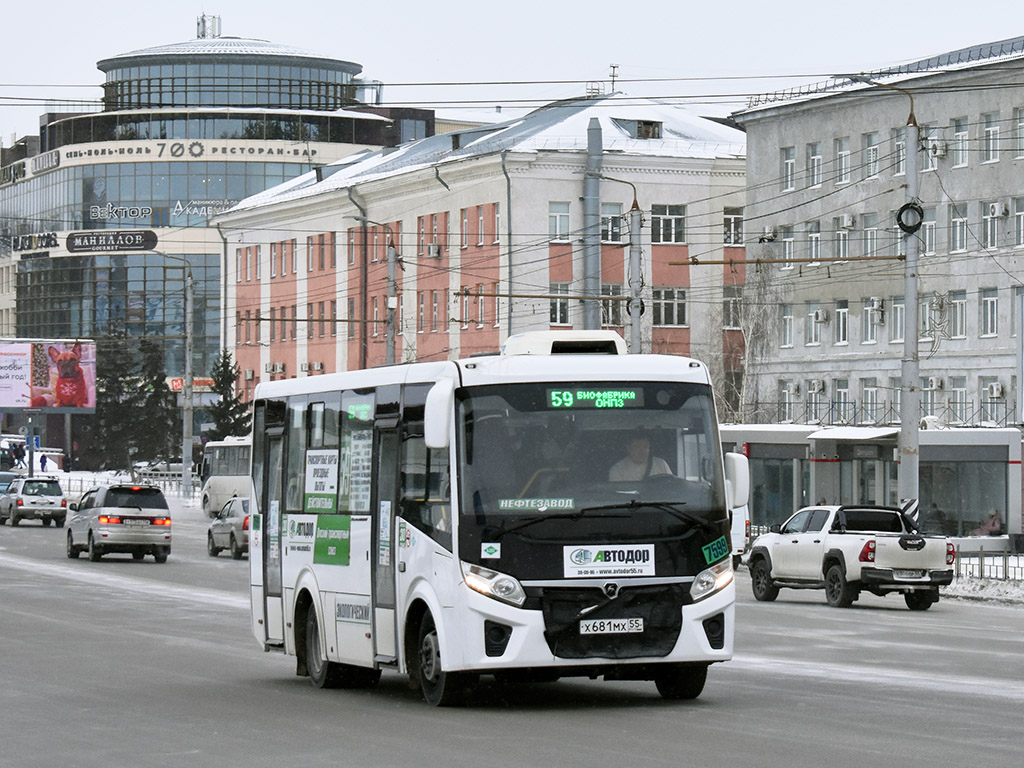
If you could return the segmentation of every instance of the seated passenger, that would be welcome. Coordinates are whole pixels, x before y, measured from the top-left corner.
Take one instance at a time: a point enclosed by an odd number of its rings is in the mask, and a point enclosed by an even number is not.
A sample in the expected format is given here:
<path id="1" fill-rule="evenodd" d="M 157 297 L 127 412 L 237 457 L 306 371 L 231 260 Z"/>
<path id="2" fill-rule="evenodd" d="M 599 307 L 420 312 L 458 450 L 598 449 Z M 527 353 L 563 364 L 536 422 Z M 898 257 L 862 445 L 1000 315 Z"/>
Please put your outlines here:
<path id="1" fill-rule="evenodd" d="M 650 440 L 644 431 L 637 431 L 630 434 L 626 447 L 626 455 L 610 468 L 608 476 L 609 481 L 617 482 L 624 481 L 639 481 L 651 476 L 672 474 L 670 467 L 663 459 L 653 456 L 650 449 Z"/>

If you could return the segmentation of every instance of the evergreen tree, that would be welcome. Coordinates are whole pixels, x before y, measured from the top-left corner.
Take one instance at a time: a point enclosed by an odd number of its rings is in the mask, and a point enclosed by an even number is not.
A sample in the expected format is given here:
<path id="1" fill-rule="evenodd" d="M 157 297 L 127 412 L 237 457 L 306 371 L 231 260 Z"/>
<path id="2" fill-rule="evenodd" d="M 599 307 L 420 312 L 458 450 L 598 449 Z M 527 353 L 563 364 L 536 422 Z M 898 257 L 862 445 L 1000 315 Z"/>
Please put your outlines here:
<path id="1" fill-rule="evenodd" d="M 97 340 L 96 412 L 84 425 L 79 455 L 82 466 L 86 468 L 119 470 L 128 468 L 131 462 L 132 450 L 135 446 L 142 396 L 138 363 L 129 344 L 135 343 L 122 333 Z"/>
<path id="2" fill-rule="evenodd" d="M 181 413 L 178 407 L 176 396 L 167 384 L 164 354 L 162 348 L 145 337 L 140 343 L 141 363 L 140 377 L 141 381 L 141 410 L 136 421 L 136 428 L 133 442 L 137 449 L 135 456 L 135 461 L 154 461 L 180 457 L 181 450 Z"/>
<path id="3" fill-rule="evenodd" d="M 221 440 L 228 436 L 242 436 L 248 433 L 250 426 L 250 415 L 249 406 L 237 396 L 235 387 L 240 371 L 238 365 L 234 362 L 230 351 L 225 349 L 216 357 L 211 373 L 213 381 L 213 391 L 220 398 L 208 409 L 215 428 L 205 434 L 208 440 Z"/>

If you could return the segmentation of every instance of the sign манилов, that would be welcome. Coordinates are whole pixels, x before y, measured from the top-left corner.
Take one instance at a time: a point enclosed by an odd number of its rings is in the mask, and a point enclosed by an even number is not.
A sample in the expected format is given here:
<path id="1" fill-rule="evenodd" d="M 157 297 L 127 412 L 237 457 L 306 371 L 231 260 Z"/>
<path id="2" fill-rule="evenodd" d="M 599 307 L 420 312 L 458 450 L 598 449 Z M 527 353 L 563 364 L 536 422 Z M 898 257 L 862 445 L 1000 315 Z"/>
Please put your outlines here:
<path id="1" fill-rule="evenodd" d="M 145 251 L 152 250 L 157 246 L 158 240 L 157 234 L 150 230 L 140 230 L 118 231 L 107 231 L 80 232 L 68 234 L 66 241 L 66 250 L 71 253 L 106 251 Z"/>

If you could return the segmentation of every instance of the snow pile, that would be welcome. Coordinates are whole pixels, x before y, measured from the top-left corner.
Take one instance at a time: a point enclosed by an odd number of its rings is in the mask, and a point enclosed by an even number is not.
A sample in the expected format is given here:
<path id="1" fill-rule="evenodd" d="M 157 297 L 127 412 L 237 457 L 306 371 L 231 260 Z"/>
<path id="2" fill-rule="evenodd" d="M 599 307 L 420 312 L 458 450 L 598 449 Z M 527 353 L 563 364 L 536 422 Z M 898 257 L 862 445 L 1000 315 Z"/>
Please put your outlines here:
<path id="1" fill-rule="evenodd" d="M 989 600 L 1014 603 L 1024 603 L 1024 582 L 1017 580 L 986 579 L 967 577 L 962 577 L 954 580 L 952 584 L 941 588 L 941 593 L 944 598 L 958 598 L 968 600 Z"/>

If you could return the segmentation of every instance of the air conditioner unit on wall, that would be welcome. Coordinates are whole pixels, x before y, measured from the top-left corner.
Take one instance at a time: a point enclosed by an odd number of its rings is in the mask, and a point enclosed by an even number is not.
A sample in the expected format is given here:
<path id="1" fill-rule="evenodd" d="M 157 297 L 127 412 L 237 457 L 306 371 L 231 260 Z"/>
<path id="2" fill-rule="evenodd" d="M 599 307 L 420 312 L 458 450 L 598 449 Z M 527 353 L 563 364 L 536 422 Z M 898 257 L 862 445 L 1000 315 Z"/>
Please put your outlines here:
<path id="1" fill-rule="evenodd" d="M 440 245 L 436 243 L 432 243 L 427 245 L 427 256 L 434 258 L 440 258 L 441 252 Z"/>
<path id="2" fill-rule="evenodd" d="M 1008 206 L 1002 202 L 994 202 L 989 204 L 988 209 L 988 213 L 989 217 L 1004 217 L 1008 216 L 1009 212 Z"/>
<path id="3" fill-rule="evenodd" d="M 813 322 L 818 323 L 827 323 L 829 320 L 829 314 L 827 310 L 819 309 L 814 311 L 812 316 Z"/>
<path id="4" fill-rule="evenodd" d="M 855 216 L 852 214 L 843 214 L 841 217 L 841 227 L 845 229 L 852 229 L 855 225 Z"/>
<path id="5" fill-rule="evenodd" d="M 928 151 L 931 157 L 938 158 L 942 158 L 946 156 L 947 151 L 947 147 L 946 143 L 938 139 L 933 138 L 929 142 L 928 147 Z"/>
<path id="6" fill-rule="evenodd" d="M 944 383 L 942 377 L 929 377 L 927 381 L 927 389 L 932 390 L 942 390 L 944 387 Z"/>
<path id="7" fill-rule="evenodd" d="M 793 395 L 799 395 L 800 391 L 800 387 L 798 383 L 792 382 L 788 382 L 785 386 L 785 390 L 788 394 Z"/>
<path id="8" fill-rule="evenodd" d="M 312 369 L 315 371 L 324 371 L 324 363 L 319 361 L 312 363 Z"/>
<path id="9" fill-rule="evenodd" d="M 310 370 L 310 364 L 307 362 L 304 362 L 300 363 L 300 371 L 301 371 L 305 372 Z"/>
<path id="10" fill-rule="evenodd" d="M 253 369 L 244 369 L 244 379 L 248 381 L 249 380 L 253 380 L 255 376 L 254 375 L 255 373 Z"/>
<path id="11" fill-rule="evenodd" d="M 777 234 L 776 228 L 773 226 L 765 226 L 762 233 L 761 240 L 764 242 L 770 242 L 775 241 Z"/>
<path id="12" fill-rule="evenodd" d="M 285 364 L 282 362 L 272 363 L 271 370 L 272 373 L 285 373 Z"/>
<path id="13" fill-rule="evenodd" d="M 266 363 L 264 369 L 265 373 L 270 373 L 274 371 L 274 364 L 270 363 Z"/>
<path id="14" fill-rule="evenodd" d="M 818 394 L 825 391 L 825 382 L 820 379 L 815 379 L 808 382 L 808 392 L 812 394 Z"/>
<path id="15" fill-rule="evenodd" d="M 987 395 L 989 399 L 999 399 L 1004 397 L 1004 389 L 1002 384 L 998 382 L 994 382 L 987 385 L 986 389 Z"/>

